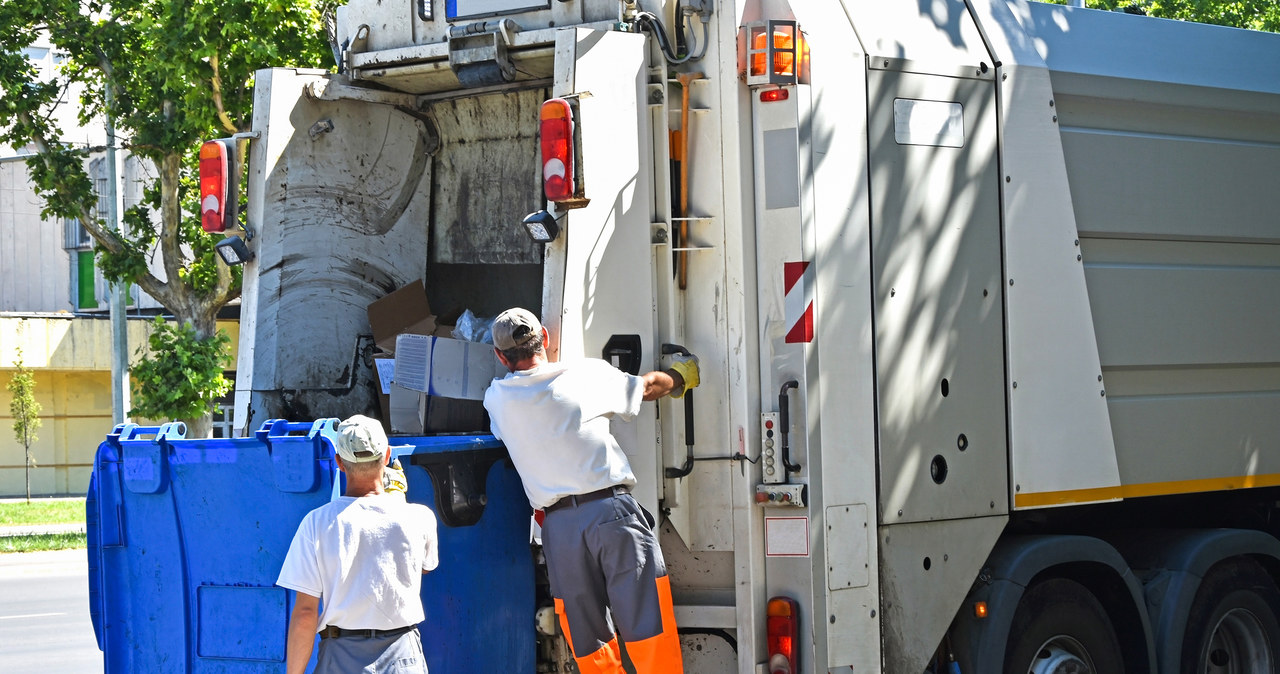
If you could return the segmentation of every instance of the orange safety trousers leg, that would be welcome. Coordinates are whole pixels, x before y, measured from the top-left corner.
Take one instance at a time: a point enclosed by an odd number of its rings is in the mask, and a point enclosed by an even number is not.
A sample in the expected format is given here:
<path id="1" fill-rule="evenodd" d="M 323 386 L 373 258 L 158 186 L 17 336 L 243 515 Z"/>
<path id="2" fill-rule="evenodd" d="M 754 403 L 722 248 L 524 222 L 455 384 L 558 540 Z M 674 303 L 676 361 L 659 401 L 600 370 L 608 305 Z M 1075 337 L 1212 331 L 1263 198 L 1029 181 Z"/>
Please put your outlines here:
<path id="1" fill-rule="evenodd" d="M 662 632 L 655 636 L 642 640 L 627 643 L 627 651 L 635 667 L 637 674 L 681 674 L 683 670 L 681 648 L 675 620 L 669 580 L 668 576 L 661 576 L 655 580 L 661 610 Z"/>
<path id="2" fill-rule="evenodd" d="M 682 674 L 683 670 L 681 648 L 675 620 L 668 576 L 663 576 L 656 579 L 655 583 L 661 609 L 662 633 L 649 638 L 627 643 L 627 652 L 635 668 L 636 674 Z M 575 652 L 574 658 L 582 674 L 624 674 L 617 636 L 593 653 L 580 655 Z M 573 650 L 573 642 L 562 600 L 555 599 L 555 608 L 566 639 Z"/>
<path id="3" fill-rule="evenodd" d="M 555 609 L 565 638 L 574 656 L 575 661 L 581 674 L 624 674 L 618 640 L 616 636 L 609 642 L 592 653 L 580 655 L 574 651 L 573 642 L 562 599 L 555 598 Z"/>

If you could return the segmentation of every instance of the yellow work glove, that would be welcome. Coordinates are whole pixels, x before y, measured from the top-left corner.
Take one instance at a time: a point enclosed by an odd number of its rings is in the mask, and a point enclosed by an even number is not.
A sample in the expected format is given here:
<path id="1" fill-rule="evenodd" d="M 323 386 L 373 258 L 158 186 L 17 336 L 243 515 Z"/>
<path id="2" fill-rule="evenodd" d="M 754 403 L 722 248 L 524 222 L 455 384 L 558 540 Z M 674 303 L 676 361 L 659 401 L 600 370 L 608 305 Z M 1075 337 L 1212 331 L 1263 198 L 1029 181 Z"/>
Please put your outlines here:
<path id="1" fill-rule="evenodd" d="M 697 387 L 699 383 L 699 362 L 697 357 L 693 355 L 675 354 L 672 358 L 672 364 L 669 369 L 674 370 L 683 378 L 684 384 L 679 390 L 671 393 L 672 397 L 682 398 L 686 391 Z"/>
<path id="2" fill-rule="evenodd" d="M 399 458 L 393 460 L 390 464 L 384 467 L 383 478 L 384 490 L 389 493 L 396 493 L 407 494 L 407 481 Z"/>

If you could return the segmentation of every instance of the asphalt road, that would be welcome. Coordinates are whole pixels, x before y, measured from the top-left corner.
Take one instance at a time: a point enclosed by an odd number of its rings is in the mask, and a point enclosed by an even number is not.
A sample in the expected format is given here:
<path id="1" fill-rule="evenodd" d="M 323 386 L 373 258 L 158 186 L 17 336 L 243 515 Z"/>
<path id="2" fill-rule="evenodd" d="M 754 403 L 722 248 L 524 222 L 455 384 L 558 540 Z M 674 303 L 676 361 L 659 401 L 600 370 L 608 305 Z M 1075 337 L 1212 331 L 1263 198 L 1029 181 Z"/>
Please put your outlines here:
<path id="1" fill-rule="evenodd" d="M 50 552 L 0 554 L 0 672 L 17 674 L 30 673 L 99 674 L 104 671 L 102 653 L 98 650 L 89 616 L 86 551 L 82 549 Z"/>

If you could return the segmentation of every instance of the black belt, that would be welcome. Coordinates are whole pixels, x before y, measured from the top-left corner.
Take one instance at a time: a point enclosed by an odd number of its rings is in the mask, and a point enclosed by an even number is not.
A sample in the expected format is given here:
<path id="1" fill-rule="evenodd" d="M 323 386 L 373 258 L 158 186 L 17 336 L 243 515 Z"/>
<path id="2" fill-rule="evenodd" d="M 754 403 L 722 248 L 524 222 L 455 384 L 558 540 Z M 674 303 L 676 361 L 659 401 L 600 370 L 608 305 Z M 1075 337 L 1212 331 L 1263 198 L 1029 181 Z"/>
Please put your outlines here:
<path id="1" fill-rule="evenodd" d="M 624 494 L 630 494 L 631 488 L 627 485 L 615 485 L 583 494 L 564 496 L 554 503 L 543 508 L 544 512 L 548 512 L 567 507 Z"/>
<path id="2" fill-rule="evenodd" d="M 352 637 L 359 637 L 368 638 L 397 636 L 416 629 L 417 625 L 412 625 L 390 630 L 382 630 L 370 629 L 354 630 L 346 629 L 334 626 L 327 626 L 318 633 L 323 638 Z"/>

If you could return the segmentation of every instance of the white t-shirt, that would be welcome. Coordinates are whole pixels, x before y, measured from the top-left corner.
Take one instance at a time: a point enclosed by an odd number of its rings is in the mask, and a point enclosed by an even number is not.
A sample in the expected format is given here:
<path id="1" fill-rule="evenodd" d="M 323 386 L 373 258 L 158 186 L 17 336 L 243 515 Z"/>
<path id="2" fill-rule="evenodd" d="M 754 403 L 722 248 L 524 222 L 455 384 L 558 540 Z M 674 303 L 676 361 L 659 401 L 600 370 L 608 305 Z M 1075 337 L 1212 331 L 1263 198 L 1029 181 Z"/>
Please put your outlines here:
<path id="1" fill-rule="evenodd" d="M 614 416 L 630 421 L 640 410 L 644 389 L 643 378 L 620 371 L 603 360 L 586 359 L 567 363 L 546 363 L 528 370 L 514 372 L 493 381 L 486 393 L 484 404 L 490 415 L 492 433 L 505 443 L 532 506 L 540 509 L 567 495 L 587 493 L 613 485 L 634 485 L 636 480 L 625 455 L 609 429 L 609 419 Z"/>
<path id="2" fill-rule="evenodd" d="M 322 609 L 316 631 L 330 625 L 348 629 L 395 629 L 420 623 L 425 617 L 420 595 L 422 573 L 438 566 L 436 517 L 429 507 L 406 502 L 402 494 L 391 493 L 361 497 L 343 496 L 307 514 L 297 530 L 277 581 L 280 586 L 321 598 Z"/>

